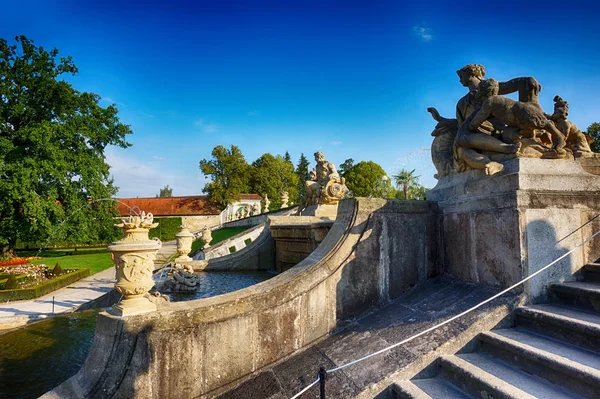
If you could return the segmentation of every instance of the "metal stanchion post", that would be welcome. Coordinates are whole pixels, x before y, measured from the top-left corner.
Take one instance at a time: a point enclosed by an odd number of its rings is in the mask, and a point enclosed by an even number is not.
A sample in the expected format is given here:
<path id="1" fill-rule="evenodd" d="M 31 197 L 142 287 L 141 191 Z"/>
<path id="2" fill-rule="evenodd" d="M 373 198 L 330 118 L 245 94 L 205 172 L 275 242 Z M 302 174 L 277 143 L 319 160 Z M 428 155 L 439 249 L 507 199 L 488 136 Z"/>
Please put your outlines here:
<path id="1" fill-rule="evenodd" d="M 327 373 L 324 367 L 320 367 L 319 373 L 318 373 L 320 385 L 320 399 L 324 399 L 326 398 L 325 393 L 325 382 L 327 375 Z"/>

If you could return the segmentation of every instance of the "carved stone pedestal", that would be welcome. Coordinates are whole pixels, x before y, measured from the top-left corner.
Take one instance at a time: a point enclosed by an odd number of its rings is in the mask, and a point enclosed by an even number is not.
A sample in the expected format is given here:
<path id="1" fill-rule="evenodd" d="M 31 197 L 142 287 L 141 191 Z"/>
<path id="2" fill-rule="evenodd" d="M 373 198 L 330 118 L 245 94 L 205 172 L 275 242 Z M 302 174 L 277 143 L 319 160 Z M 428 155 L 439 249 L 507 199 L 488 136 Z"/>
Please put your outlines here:
<path id="1" fill-rule="evenodd" d="M 191 250 L 194 236 L 189 230 L 186 226 L 180 226 L 181 229 L 180 233 L 176 234 L 177 240 L 177 250 L 180 256 L 173 260 L 177 263 L 185 262 L 189 262 L 193 260 L 192 258 L 188 256 Z"/>
<path id="2" fill-rule="evenodd" d="M 152 275 L 156 253 L 161 247 L 161 241 L 148 239 L 148 232 L 150 228 L 156 227 L 159 223 L 153 223 L 153 215 L 143 213 L 138 216 L 132 216 L 122 219 L 122 223 L 114 226 L 124 228 L 125 235 L 123 239 L 111 244 L 107 249 L 113 253 L 117 280 L 114 288 L 125 297 L 119 304 L 113 306 L 110 313 L 119 316 L 128 316 L 156 310 L 156 305 L 149 300 L 145 295 L 154 285 Z"/>
<path id="3" fill-rule="evenodd" d="M 302 216 L 312 216 L 325 219 L 335 220 L 337 215 L 338 203 L 333 204 L 329 204 L 311 205 L 302 211 Z"/>
<path id="4" fill-rule="evenodd" d="M 600 176 L 585 171 L 594 169 L 587 165 L 585 170 L 578 161 L 517 158 L 506 162 L 504 171 L 494 176 L 486 176 L 482 171 L 474 170 L 442 177 L 435 188 L 427 192 L 427 198 L 438 203 L 441 214 L 444 271 L 467 281 L 507 287 L 545 266 L 574 247 L 600 228 L 600 218 L 590 221 L 600 210 Z M 532 299 L 545 299 L 547 283 L 573 278 L 573 274 L 587 262 L 594 262 L 600 255 L 600 237 L 526 283 L 525 290 Z"/>

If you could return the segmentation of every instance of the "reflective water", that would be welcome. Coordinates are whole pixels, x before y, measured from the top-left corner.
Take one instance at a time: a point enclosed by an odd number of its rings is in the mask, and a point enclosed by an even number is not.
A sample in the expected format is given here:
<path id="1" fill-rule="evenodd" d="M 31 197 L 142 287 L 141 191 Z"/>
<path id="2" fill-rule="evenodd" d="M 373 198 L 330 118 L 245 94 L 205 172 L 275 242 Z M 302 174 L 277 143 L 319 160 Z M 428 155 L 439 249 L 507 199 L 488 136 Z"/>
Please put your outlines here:
<path id="1" fill-rule="evenodd" d="M 184 301 L 210 297 L 238 290 L 261 282 L 273 277 L 273 274 L 262 272 L 202 272 L 197 273 L 200 277 L 200 287 L 198 291 L 194 292 L 168 293 L 171 301 Z"/>
<path id="2" fill-rule="evenodd" d="M 76 373 L 82 365 L 92 345 L 96 321 L 97 311 L 91 310 L 56 317 L 5 333 L 0 335 L 0 398 L 21 399 L 36 398 L 53 388 Z M 193 293 L 177 293 L 169 294 L 172 301 L 182 301 L 210 297 L 240 289 L 268 279 L 274 275 L 268 273 L 244 272 L 213 272 L 209 273 L 201 273 L 200 291 Z"/>

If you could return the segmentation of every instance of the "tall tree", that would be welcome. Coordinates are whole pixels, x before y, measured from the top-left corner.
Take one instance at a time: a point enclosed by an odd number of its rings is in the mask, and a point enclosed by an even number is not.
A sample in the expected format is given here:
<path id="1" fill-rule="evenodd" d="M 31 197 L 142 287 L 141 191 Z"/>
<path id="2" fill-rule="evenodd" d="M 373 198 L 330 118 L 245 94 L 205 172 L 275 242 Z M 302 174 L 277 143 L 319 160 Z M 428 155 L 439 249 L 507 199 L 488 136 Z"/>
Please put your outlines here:
<path id="1" fill-rule="evenodd" d="M 307 158 L 306 158 L 302 152 L 294 173 L 298 176 L 298 187 L 297 185 L 298 197 L 294 203 L 299 203 L 304 197 L 306 193 L 306 187 L 305 182 L 309 180 L 309 168 L 310 164 Z"/>
<path id="2" fill-rule="evenodd" d="M 251 174 L 251 191 L 261 195 L 267 194 L 271 202 L 271 210 L 279 208 L 281 204 L 281 194 L 283 190 L 287 191 L 291 202 L 297 205 L 298 190 L 297 192 L 298 182 L 298 177 L 294 172 L 293 165 L 280 155 L 274 156 L 272 154 L 266 153 L 253 162 Z"/>
<path id="3" fill-rule="evenodd" d="M 284 157 L 285 161 L 291 163 L 292 163 L 291 158 L 291 157 L 288 151 L 286 151 Z"/>
<path id="4" fill-rule="evenodd" d="M 250 168 L 238 146 L 233 145 L 228 149 L 220 145 L 213 148 L 211 161 L 204 159 L 200 161 L 200 168 L 205 177 L 210 177 L 211 181 L 204 186 L 203 191 L 211 196 L 212 200 L 224 206 L 235 200 L 239 200 L 240 194 L 249 192 Z"/>
<path id="5" fill-rule="evenodd" d="M 339 174 L 343 177 L 345 177 L 345 175 L 354 165 L 354 161 L 352 158 L 348 158 L 350 159 L 346 159 L 339 167 L 338 170 Z"/>
<path id="6" fill-rule="evenodd" d="M 346 179 L 346 184 L 351 193 L 355 196 L 360 196 L 364 197 L 368 196 L 382 198 L 387 198 L 390 187 L 391 189 L 389 179 L 385 178 L 386 174 L 382 167 L 373 161 L 362 161 L 346 170 L 344 176 Z"/>
<path id="7" fill-rule="evenodd" d="M 593 122 L 593 123 L 589 125 L 586 132 L 585 133 L 590 136 L 594 139 L 594 142 L 590 146 L 593 152 L 600 152 L 600 123 L 596 122 Z"/>
<path id="8" fill-rule="evenodd" d="M 173 191 L 174 190 L 167 185 L 165 187 L 161 188 L 157 197 L 172 197 Z"/>
<path id="9" fill-rule="evenodd" d="M 418 180 L 419 176 L 415 176 L 415 170 L 410 171 L 403 169 L 397 174 L 392 176 L 395 181 L 398 189 L 402 191 L 403 199 L 407 200 L 410 199 L 410 190 L 414 187 L 419 185 Z"/>
<path id="10" fill-rule="evenodd" d="M 5 255 L 13 250 L 18 240 L 43 243 L 50 238 L 70 242 L 88 242 L 109 240 L 116 229 L 111 226 L 116 204 L 108 199 L 116 194 L 104 152 L 107 144 L 125 148 L 130 145 L 125 138 L 131 131 L 130 126 L 120 123 L 117 108 L 113 105 L 104 108 L 99 105 L 100 96 L 93 93 L 78 91 L 60 77 L 64 74 L 75 75 L 78 71 L 71 57 L 58 57 L 58 49 L 49 50 L 35 46 L 33 41 L 23 36 L 15 37 L 16 44 L 10 46 L 6 39 L 0 39 L 0 249 Z M 68 223 L 58 227 L 68 217 Z"/>

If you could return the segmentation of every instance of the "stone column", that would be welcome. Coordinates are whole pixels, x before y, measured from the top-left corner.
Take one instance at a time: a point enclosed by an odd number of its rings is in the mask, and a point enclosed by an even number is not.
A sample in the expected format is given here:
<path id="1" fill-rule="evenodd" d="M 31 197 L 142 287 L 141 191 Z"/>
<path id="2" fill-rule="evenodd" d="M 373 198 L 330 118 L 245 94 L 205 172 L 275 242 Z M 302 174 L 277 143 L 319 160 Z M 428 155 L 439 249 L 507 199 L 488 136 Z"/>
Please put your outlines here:
<path id="1" fill-rule="evenodd" d="M 192 247 L 192 243 L 194 239 L 194 235 L 190 232 L 188 226 L 180 226 L 181 231 L 176 235 L 177 239 L 177 252 L 181 255 L 174 260 L 176 263 L 181 262 L 188 262 L 194 260 L 187 255 L 190 253 Z"/>
<path id="2" fill-rule="evenodd" d="M 125 297 L 119 304 L 112 306 L 112 313 L 122 317 L 137 314 L 149 312 L 156 310 L 156 305 L 149 300 L 145 295 L 154 285 L 152 274 L 157 251 L 161 248 L 162 243 L 158 240 L 149 240 L 148 235 L 149 229 L 156 227 L 159 223 L 153 223 L 153 215 L 142 212 L 141 215 L 131 216 L 123 218 L 121 223 L 114 226 L 123 228 L 125 234 L 124 238 L 111 244 L 107 249 L 113 253 L 117 280 L 114 288 Z"/>

